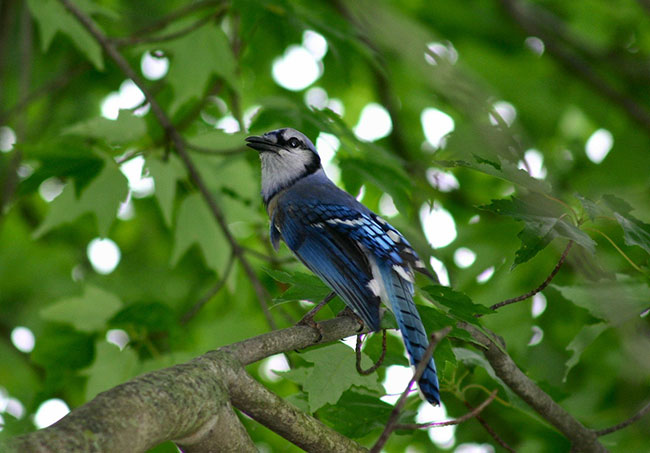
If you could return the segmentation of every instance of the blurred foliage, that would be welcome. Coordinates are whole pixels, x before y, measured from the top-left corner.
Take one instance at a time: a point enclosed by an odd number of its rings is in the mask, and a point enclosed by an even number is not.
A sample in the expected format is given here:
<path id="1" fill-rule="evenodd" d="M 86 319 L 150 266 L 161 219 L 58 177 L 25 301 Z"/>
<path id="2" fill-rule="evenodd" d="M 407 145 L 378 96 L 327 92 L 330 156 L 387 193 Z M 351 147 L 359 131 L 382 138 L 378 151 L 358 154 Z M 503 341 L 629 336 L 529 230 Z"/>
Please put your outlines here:
<path id="1" fill-rule="evenodd" d="M 438 329 L 459 319 L 479 323 L 472 315 L 497 302 L 532 290 L 550 274 L 569 239 L 576 243 L 553 283 L 543 291 L 548 306 L 533 317 L 530 300 L 506 307 L 479 322 L 502 337 L 517 364 L 575 417 L 594 430 L 611 426 L 633 415 L 650 396 L 650 327 L 648 323 L 650 230 L 650 11 L 643 1 L 526 2 L 515 0 L 338 2 L 284 1 L 77 0 L 78 7 L 92 17 L 139 73 L 144 52 L 170 59 L 169 73 L 147 85 L 190 145 L 191 156 L 265 288 L 275 300 L 270 313 L 281 328 L 294 323 L 306 311 L 295 299 L 318 299 L 328 292 L 282 246 L 277 254 L 269 248 L 266 215 L 259 199 L 258 156 L 242 147 L 245 134 L 219 131 L 223 118 L 255 133 L 289 125 L 316 139 L 320 131 L 336 135 L 341 143 L 333 161 L 341 170 L 341 185 L 354 194 L 364 187 L 363 202 L 377 212 L 383 195 L 388 193 L 401 213 L 390 219 L 426 258 L 434 256 L 446 266 L 453 289 L 429 285 L 419 301 L 427 329 Z M 0 237 L 0 398 L 15 397 L 25 409 L 18 419 L 5 410 L 3 436 L 35 429 L 32 419 L 42 401 L 57 397 L 74 409 L 99 392 L 143 372 L 185 361 L 206 351 L 270 330 L 251 284 L 239 262 L 230 263 L 230 245 L 154 117 L 137 106 L 110 120 L 100 116 L 102 103 L 126 78 L 90 35 L 56 0 L 7 0 L 0 6 Z M 388 416 L 391 407 L 380 400 L 386 367 L 365 378 L 355 374 L 352 351 L 339 344 L 308 351 L 287 352 L 292 369 L 278 378 L 256 363 L 248 370 L 272 390 L 343 433 L 371 446 Z M 463 331 L 455 329 L 435 353 L 442 380 L 442 398 L 450 417 L 460 416 L 498 387 L 500 397 L 482 413 L 491 427 L 518 452 L 568 451 L 568 442 L 506 389 Z M 340 115 L 322 106 L 306 106 L 306 89 L 290 92 L 272 79 L 273 62 L 291 45 L 299 45 L 308 29 L 328 40 L 319 78 L 313 83 L 343 107 Z M 454 217 L 458 236 L 448 245 L 434 250 L 427 242 L 418 214 L 425 203 L 444 208 Z M 352 131 L 364 106 L 373 101 L 386 107 L 392 119 L 392 134 L 373 143 L 359 141 Z M 122 253 L 117 269 L 105 275 L 94 271 L 87 254 L 88 243 L 97 236 L 113 239 Z M 648 417 L 601 440 L 614 452 L 647 450 Z M 429 106 L 448 113 L 455 125 L 439 150 L 426 141 L 420 115 Z M 144 157 L 144 175 L 153 177 L 156 193 L 137 193 L 120 171 L 121 164 Z M 396 432 L 385 451 L 434 451 L 426 432 Z M 299 450 L 247 418 L 243 420 L 260 449 L 275 451 Z M 612 150 L 599 165 L 585 155 L 585 143 L 600 128 L 613 136 Z M 457 426 L 454 443 L 496 443 L 476 420 Z M 13 346 L 10 333 L 18 326 L 27 326 L 37 338 L 33 351 L 24 354 Z M 532 178 L 521 161 L 531 148 L 542 155 L 545 179 Z M 389 334 L 386 365 L 405 365 L 402 344 Z M 122 352 L 106 341 L 108 329 L 123 329 L 131 341 Z M 444 189 L 431 177 L 433 170 L 452 172 L 460 188 Z M 459 267 L 453 256 L 461 246 L 476 253 L 470 267 Z M 373 336 L 363 350 L 375 361 L 381 353 L 380 336 Z M 500 100 L 516 110 L 515 119 L 496 112 Z M 412 396 L 403 419 L 412 420 L 420 400 Z M 335 314 L 343 304 L 335 300 L 323 316 Z M 54 186 L 62 190 L 52 202 L 44 199 Z M 186 316 L 201 299 L 205 303 L 194 316 Z M 495 272 L 487 281 L 476 278 L 490 268 Z M 534 332 L 543 332 L 542 341 L 530 342 Z M 154 451 L 175 451 L 170 443 Z M 12 133 L 17 137 L 14 147 L 6 142 Z M 116 215 L 125 199 L 129 208 Z"/>

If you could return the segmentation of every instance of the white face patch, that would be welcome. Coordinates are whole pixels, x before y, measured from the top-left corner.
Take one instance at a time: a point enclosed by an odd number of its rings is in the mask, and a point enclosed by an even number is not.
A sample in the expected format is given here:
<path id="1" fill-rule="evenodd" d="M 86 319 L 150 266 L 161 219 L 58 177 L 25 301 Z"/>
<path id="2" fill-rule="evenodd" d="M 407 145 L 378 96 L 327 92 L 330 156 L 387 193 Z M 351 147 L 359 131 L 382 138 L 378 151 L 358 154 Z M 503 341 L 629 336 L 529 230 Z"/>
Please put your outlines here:
<path id="1" fill-rule="evenodd" d="M 295 151 L 282 150 L 278 153 L 270 152 L 264 152 L 260 154 L 262 169 L 262 194 L 265 199 L 276 191 L 279 187 L 283 187 L 300 177 L 305 171 L 306 166 L 310 164 L 314 157 L 312 151 L 308 150 L 300 149 Z"/>
<path id="2" fill-rule="evenodd" d="M 410 271 L 410 270 L 406 269 L 402 266 L 398 265 L 393 265 L 392 267 L 395 272 L 402 278 L 412 283 L 414 282 L 414 280 L 413 276 Z"/>
<path id="3" fill-rule="evenodd" d="M 397 243 L 401 242 L 401 238 L 399 234 L 398 235 L 395 231 L 389 230 L 388 229 L 387 234 L 391 240 L 392 240 L 396 243 Z"/>

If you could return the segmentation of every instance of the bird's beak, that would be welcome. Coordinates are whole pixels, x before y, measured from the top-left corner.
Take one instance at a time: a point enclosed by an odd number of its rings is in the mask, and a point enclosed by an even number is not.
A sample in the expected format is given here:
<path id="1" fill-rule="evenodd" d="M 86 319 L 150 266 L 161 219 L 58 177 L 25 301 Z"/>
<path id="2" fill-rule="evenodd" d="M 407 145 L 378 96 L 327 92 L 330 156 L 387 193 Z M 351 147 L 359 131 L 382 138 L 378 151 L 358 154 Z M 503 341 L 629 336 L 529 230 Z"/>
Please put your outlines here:
<path id="1" fill-rule="evenodd" d="M 277 145 L 268 139 L 263 136 L 250 136 L 245 139 L 246 145 L 251 148 L 254 149 L 260 153 L 265 152 L 277 152 Z"/>

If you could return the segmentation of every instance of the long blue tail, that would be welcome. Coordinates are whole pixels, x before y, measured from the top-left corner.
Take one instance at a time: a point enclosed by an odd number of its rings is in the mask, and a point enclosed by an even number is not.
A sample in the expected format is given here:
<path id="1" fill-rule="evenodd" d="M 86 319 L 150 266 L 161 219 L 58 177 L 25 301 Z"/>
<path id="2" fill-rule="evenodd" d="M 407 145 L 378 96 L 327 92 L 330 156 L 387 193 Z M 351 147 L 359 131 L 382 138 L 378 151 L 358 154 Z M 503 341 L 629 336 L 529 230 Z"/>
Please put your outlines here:
<path id="1" fill-rule="evenodd" d="M 380 269 L 386 292 L 392 306 L 392 310 L 402 334 L 403 340 L 413 366 L 417 366 L 424 354 L 429 343 L 429 340 L 413 299 L 413 284 L 397 274 L 389 264 Z M 440 404 L 439 386 L 435 364 L 432 357 L 418 383 L 421 392 L 430 403 L 436 405 Z"/>

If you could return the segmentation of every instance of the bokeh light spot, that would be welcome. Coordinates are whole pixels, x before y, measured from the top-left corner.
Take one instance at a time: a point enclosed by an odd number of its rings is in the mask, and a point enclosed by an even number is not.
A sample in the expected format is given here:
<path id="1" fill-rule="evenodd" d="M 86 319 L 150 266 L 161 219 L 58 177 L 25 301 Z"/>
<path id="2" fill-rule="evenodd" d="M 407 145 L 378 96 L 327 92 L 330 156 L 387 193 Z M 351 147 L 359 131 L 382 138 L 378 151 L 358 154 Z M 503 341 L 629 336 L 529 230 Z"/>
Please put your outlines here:
<path id="1" fill-rule="evenodd" d="M 13 344 L 16 348 L 22 352 L 28 353 L 32 351 L 34 347 L 35 343 L 35 339 L 34 335 L 30 329 L 26 327 L 22 326 L 18 326 L 13 329 L 11 333 L 11 340 Z"/>
<path id="2" fill-rule="evenodd" d="M 542 293 L 538 293 L 533 296 L 531 308 L 531 313 L 533 318 L 539 317 L 545 310 L 547 306 L 547 299 Z"/>
<path id="3" fill-rule="evenodd" d="M 585 150 L 588 158 L 594 163 L 598 164 L 602 162 L 608 154 L 613 146 L 614 141 L 611 133 L 605 129 L 598 129 L 588 139 L 585 146 Z"/>
<path id="4" fill-rule="evenodd" d="M 421 206 L 420 213 L 420 219 L 422 223 L 425 236 L 432 247 L 437 248 L 445 247 L 453 241 L 457 235 L 455 222 L 451 214 L 440 205 L 436 203 L 432 206 L 425 204 Z"/>
<path id="5" fill-rule="evenodd" d="M 167 73 L 169 69 L 169 59 L 163 56 L 161 57 L 155 55 L 149 52 L 145 52 L 142 57 L 141 62 L 141 70 L 145 78 L 152 80 L 158 80 L 164 77 Z"/>
<path id="6" fill-rule="evenodd" d="M 498 101 L 494 103 L 493 107 L 495 111 L 503 121 L 509 126 L 513 123 L 516 117 L 517 113 L 515 107 L 511 104 L 505 101 Z M 489 113 L 489 119 L 492 125 L 497 125 L 501 122 L 495 117 L 493 113 Z"/>
<path id="7" fill-rule="evenodd" d="M 359 120 L 354 129 L 354 133 L 359 139 L 371 142 L 382 138 L 388 135 L 392 130 L 392 120 L 387 110 L 382 106 L 376 103 L 369 103 L 362 109 Z"/>
<path id="8" fill-rule="evenodd" d="M 102 275 L 110 274 L 118 265 L 121 258 L 121 253 L 119 248 L 115 242 L 107 238 L 96 238 L 91 240 L 87 248 L 87 255 L 90 262 L 95 271 Z"/>
<path id="9" fill-rule="evenodd" d="M 0 129 L 0 151 L 4 152 L 8 152 L 12 150 L 16 142 L 17 138 L 15 133 L 13 129 L 7 126 L 2 126 Z"/>
<path id="10" fill-rule="evenodd" d="M 450 172 L 443 171 L 435 168 L 429 168 L 426 172 L 427 179 L 431 186 L 442 192 L 450 192 L 460 187 L 459 183 L 456 177 Z"/>
<path id="11" fill-rule="evenodd" d="M 62 418 L 70 412 L 68 405 L 62 399 L 54 398 L 56 399 L 51 399 L 44 402 L 38 408 L 34 417 L 34 423 L 37 428 L 40 429 L 44 428 L 53 424 Z"/>
<path id="12" fill-rule="evenodd" d="M 428 143 L 436 149 L 444 147 L 446 136 L 454 130 L 455 126 L 454 120 L 447 114 L 437 109 L 429 107 L 423 110 L 420 118 L 425 137 Z"/>
<path id="13" fill-rule="evenodd" d="M 282 372 L 289 371 L 290 367 L 288 363 L 284 354 L 277 354 L 269 357 L 262 361 L 260 368 L 260 373 L 263 378 L 268 381 L 272 382 L 276 382 L 282 379 L 282 376 L 280 374 L 276 374 L 276 372 Z"/>
<path id="14" fill-rule="evenodd" d="M 529 341 L 528 346 L 534 346 L 542 342 L 544 335 L 543 329 L 538 326 L 534 325 L 531 329 L 532 331 L 532 335 Z"/>
<path id="15" fill-rule="evenodd" d="M 292 45 L 285 51 L 284 55 L 275 59 L 273 63 L 272 74 L 274 81 L 283 88 L 293 91 L 299 91 L 311 85 L 322 75 L 323 71 L 322 63 L 316 59 L 312 53 L 303 46 L 296 45 Z"/>
<path id="16" fill-rule="evenodd" d="M 381 197 L 379 201 L 379 211 L 382 216 L 388 217 L 392 217 L 398 214 L 398 211 L 395 205 L 392 197 L 388 193 L 384 193 Z"/>
<path id="17" fill-rule="evenodd" d="M 454 253 L 454 261 L 457 266 L 461 268 L 467 268 L 471 266 L 475 261 L 476 257 L 476 253 L 471 250 L 471 249 L 463 247 L 459 247 Z"/>
<path id="18" fill-rule="evenodd" d="M 490 280 L 494 274 L 495 270 L 495 266 L 490 266 L 479 274 L 476 278 L 476 281 L 481 284 L 482 284 Z"/>

